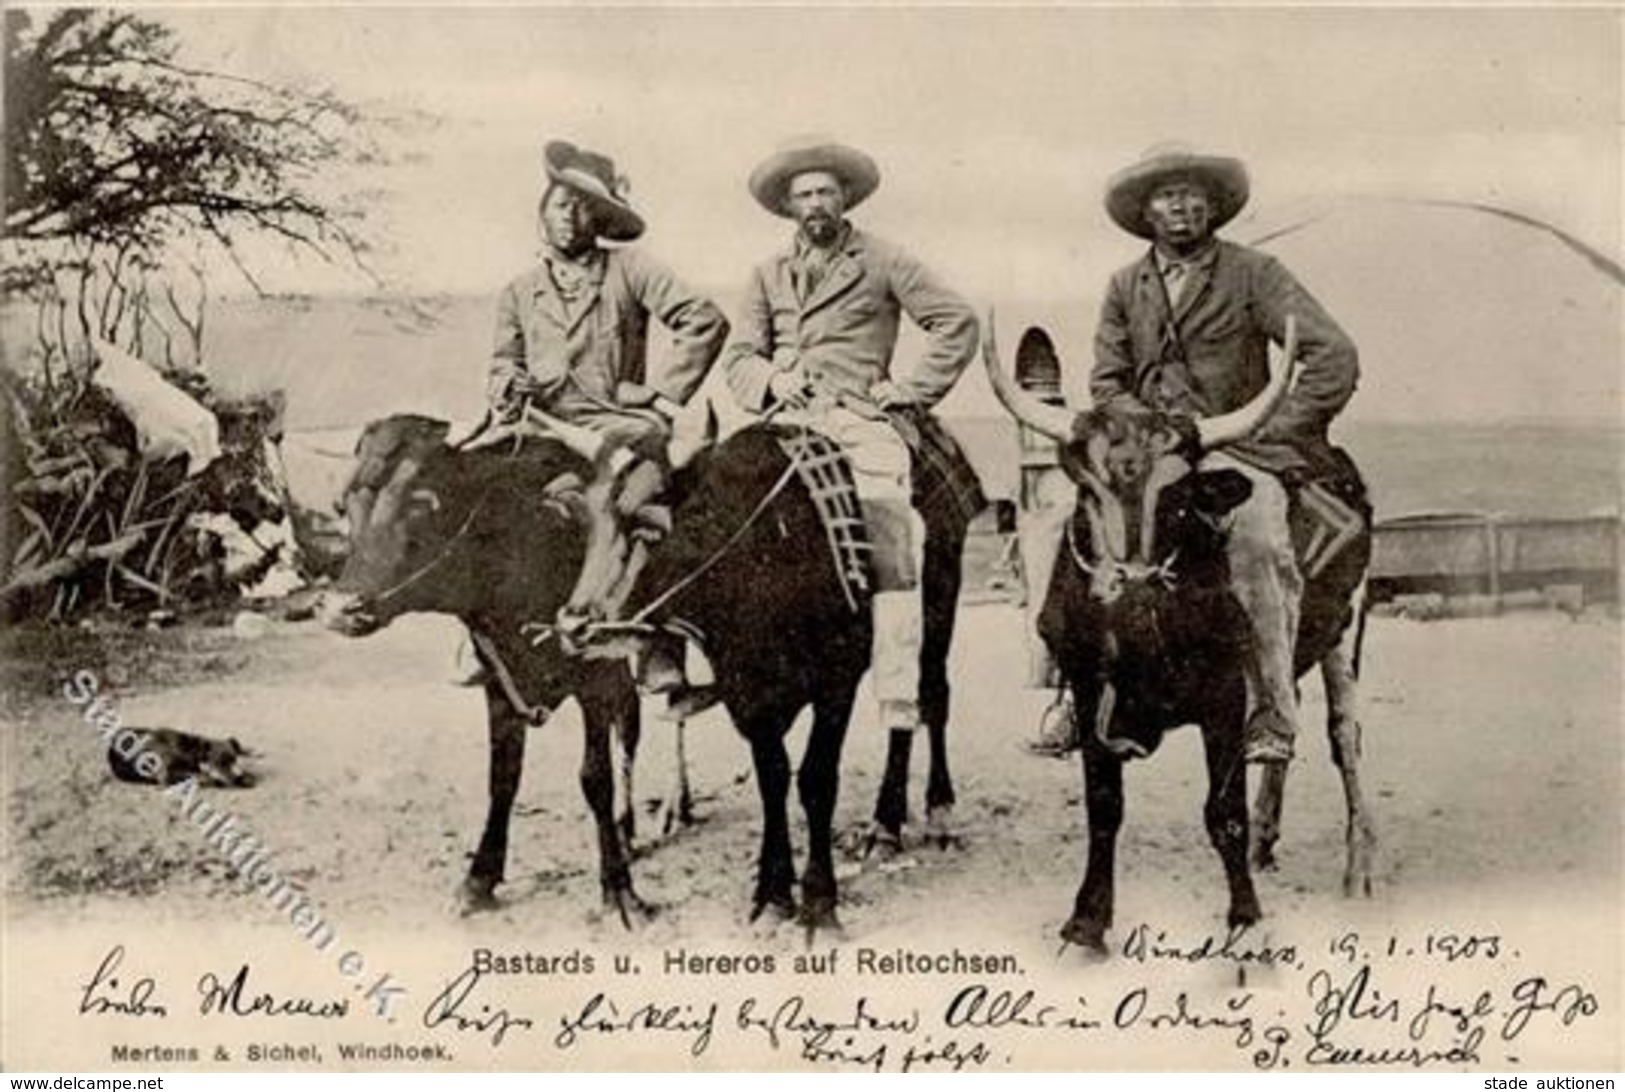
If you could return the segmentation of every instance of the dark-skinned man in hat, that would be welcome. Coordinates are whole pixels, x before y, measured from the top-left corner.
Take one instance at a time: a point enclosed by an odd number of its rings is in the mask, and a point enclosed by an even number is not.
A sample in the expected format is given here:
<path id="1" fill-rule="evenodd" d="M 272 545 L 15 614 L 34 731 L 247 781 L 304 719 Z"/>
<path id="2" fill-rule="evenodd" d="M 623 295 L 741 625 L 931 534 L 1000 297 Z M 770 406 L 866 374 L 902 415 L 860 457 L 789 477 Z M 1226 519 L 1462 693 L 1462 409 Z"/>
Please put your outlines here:
<path id="1" fill-rule="evenodd" d="M 928 410 L 947 394 L 972 358 L 978 342 L 978 325 L 969 304 L 906 251 L 851 224 L 847 214 L 875 191 L 881 178 L 874 160 L 862 151 L 824 138 L 796 140 L 761 163 L 749 178 L 749 191 L 768 212 L 795 222 L 797 229 L 789 246 L 756 268 L 744 293 L 735 340 L 723 358 L 730 389 L 744 409 L 807 425 L 841 443 L 851 463 L 874 550 L 874 646 L 871 680 L 884 730 L 912 731 L 919 725 L 918 694 L 923 618 L 920 585 L 924 540 L 923 520 L 911 505 L 914 467 L 931 475 L 966 521 L 985 505 L 979 482 L 958 446 Z M 907 315 L 925 334 L 924 353 L 906 369 L 893 369 L 893 356 L 902 315 Z"/>
<path id="2" fill-rule="evenodd" d="M 499 297 L 493 354 L 487 385 L 488 399 L 499 419 L 513 418 L 526 403 L 555 417 L 599 432 L 641 457 L 625 488 L 653 496 L 664 484 L 671 412 L 683 406 L 700 386 L 724 345 L 730 327 L 719 307 L 684 284 L 668 267 L 628 244 L 642 236 L 646 224 L 627 199 L 628 185 L 608 156 L 556 140 L 544 148 L 546 186 L 538 206 L 541 239 L 539 261 L 508 284 Z M 648 689 L 678 695 L 684 688 L 680 644 L 661 646 L 640 669 L 640 682 Z M 648 361 L 647 342 L 651 319 L 670 331 L 669 349 L 658 363 Z"/>
<path id="3" fill-rule="evenodd" d="M 1243 163 L 1231 157 L 1198 154 L 1182 146 L 1162 145 L 1110 179 L 1104 201 L 1114 223 L 1152 244 L 1141 258 L 1112 276 L 1101 308 L 1090 387 L 1096 405 L 1117 403 L 1195 417 L 1218 415 L 1247 404 L 1267 383 L 1269 343 L 1283 343 L 1287 315 L 1296 316 L 1299 373 L 1285 400 L 1253 437 L 1202 457 L 1203 468 L 1225 466 L 1242 472 L 1253 486 L 1250 497 L 1226 518 L 1233 586 L 1251 622 L 1254 640 L 1247 659 L 1248 705 L 1246 759 L 1256 763 L 1285 763 L 1292 757 L 1297 723 L 1293 654 L 1303 582 L 1288 525 L 1289 487 L 1336 464 L 1327 429 L 1353 394 L 1359 372 L 1355 345 L 1320 304 L 1273 256 L 1215 237 L 1215 232 L 1239 213 L 1249 196 L 1249 179 Z"/>

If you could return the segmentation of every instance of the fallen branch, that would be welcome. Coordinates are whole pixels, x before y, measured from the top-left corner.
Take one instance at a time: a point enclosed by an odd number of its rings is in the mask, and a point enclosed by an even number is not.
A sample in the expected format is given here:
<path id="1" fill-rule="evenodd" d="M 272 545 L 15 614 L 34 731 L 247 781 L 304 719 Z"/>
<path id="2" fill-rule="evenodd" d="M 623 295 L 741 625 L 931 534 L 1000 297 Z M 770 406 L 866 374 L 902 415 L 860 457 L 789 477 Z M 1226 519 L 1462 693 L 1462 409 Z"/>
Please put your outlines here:
<path id="1" fill-rule="evenodd" d="M 138 546 L 144 540 L 146 532 L 142 529 L 97 546 L 75 550 L 71 548 L 60 558 L 13 576 L 0 590 L 0 602 L 18 593 L 45 586 L 73 575 L 93 563 L 117 561 Z"/>

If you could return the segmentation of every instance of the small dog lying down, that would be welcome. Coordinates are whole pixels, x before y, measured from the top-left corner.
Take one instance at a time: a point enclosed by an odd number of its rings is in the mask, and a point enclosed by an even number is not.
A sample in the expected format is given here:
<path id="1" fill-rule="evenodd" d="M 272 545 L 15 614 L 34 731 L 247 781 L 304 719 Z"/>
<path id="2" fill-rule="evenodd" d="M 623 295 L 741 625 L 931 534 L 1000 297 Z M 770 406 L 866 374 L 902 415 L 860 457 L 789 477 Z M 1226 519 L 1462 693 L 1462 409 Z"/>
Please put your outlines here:
<path id="1" fill-rule="evenodd" d="M 117 739 L 109 746 L 108 759 L 113 774 L 121 781 L 150 784 L 173 785 L 195 777 L 202 787 L 251 788 L 256 782 L 255 775 L 241 766 L 241 759 L 254 755 L 234 738 L 221 741 L 174 729 L 125 727 L 119 733 L 134 736 L 139 745 L 126 741 L 120 749 Z M 156 777 L 137 766 L 145 754 L 155 755 L 159 765 Z"/>

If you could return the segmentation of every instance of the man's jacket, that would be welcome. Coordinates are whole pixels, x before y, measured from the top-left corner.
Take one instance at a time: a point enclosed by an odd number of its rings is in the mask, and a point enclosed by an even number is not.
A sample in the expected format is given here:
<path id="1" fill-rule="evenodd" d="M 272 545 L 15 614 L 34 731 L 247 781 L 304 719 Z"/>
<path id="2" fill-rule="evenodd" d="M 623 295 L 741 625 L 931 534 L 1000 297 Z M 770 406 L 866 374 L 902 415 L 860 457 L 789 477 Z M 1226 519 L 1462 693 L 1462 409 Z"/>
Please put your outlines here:
<path id="1" fill-rule="evenodd" d="M 737 402 L 754 413 L 767 409 L 771 400 L 769 385 L 775 374 L 800 368 L 816 386 L 867 402 L 874 384 L 889 379 L 913 405 L 908 409 L 887 414 L 914 454 L 916 505 L 924 511 L 939 502 L 952 504 L 962 522 L 971 520 L 987 503 L 978 478 L 953 436 L 927 411 L 945 396 L 973 357 L 978 344 L 978 325 L 968 302 L 942 284 L 916 259 L 892 244 L 852 227 L 840 254 L 834 258 L 818 285 L 804 301 L 797 292 L 793 270 L 795 251 L 788 248 L 754 270 L 741 305 L 736 339 L 723 358 L 726 377 Z M 902 313 L 908 315 L 927 336 L 923 354 L 909 372 L 893 375 L 891 368 Z"/>
<path id="2" fill-rule="evenodd" d="M 769 402 L 768 386 L 775 373 L 800 366 L 815 384 L 866 399 L 873 384 L 890 378 L 917 406 L 931 408 L 947 393 L 972 358 L 977 347 L 978 327 L 972 310 L 960 296 L 939 283 L 921 263 L 897 247 L 853 227 L 841 253 L 834 260 L 818 286 L 804 302 L 797 294 L 792 271 L 795 251 L 787 249 L 753 271 L 743 299 L 736 336 L 725 357 L 728 382 L 737 400 L 747 409 L 760 412 Z M 892 376 L 891 365 L 902 313 L 906 313 L 926 333 L 928 345 L 915 367 L 906 374 Z"/>
<path id="3" fill-rule="evenodd" d="M 1101 310 L 1090 389 L 1097 405 L 1119 400 L 1169 411 L 1208 417 L 1241 407 L 1264 387 L 1268 377 L 1268 345 L 1283 341 L 1286 315 L 1296 315 L 1301 374 L 1293 389 L 1255 437 L 1227 449 L 1241 459 L 1271 472 L 1320 472 L 1332 465 L 1326 427 L 1354 393 L 1359 371 L 1355 345 L 1320 305 L 1273 256 L 1220 240 L 1207 262 L 1196 262 L 1180 300 L 1170 307 L 1152 252 L 1113 275 Z"/>
<path id="4" fill-rule="evenodd" d="M 499 297 L 489 391 L 493 403 L 500 400 L 513 376 L 525 371 L 556 390 L 548 408 L 564 416 L 614 403 L 618 382 L 644 383 L 679 404 L 685 403 L 701 383 L 726 340 L 729 325 L 718 306 L 683 285 L 669 269 L 633 248 L 608 250 L 599 274 L 577 303 L 567 308 L 542 262 L 508 284 Z M 651 315 L 672 331 L 669 350 L 657 368 L 649 368 L 647 344 Z"/>

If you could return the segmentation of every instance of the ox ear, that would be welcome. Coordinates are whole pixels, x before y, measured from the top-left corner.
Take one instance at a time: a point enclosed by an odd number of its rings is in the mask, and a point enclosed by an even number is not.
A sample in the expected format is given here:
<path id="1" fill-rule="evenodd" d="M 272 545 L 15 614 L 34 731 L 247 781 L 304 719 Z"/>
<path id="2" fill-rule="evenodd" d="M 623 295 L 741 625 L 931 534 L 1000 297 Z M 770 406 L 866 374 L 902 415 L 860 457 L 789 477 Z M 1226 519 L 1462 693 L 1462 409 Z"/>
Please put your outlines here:
<path id="1" fill-rule="evenodd" d="M 1217 517 L 1228 513 L 1248 499 L 1252 492 L 1252 485 L 1245 475 L 1233 468 L 1199 472 L 1196 476 L 1193 491 L 1193 503 L 1197 510 L 1210 516 Z"/>

